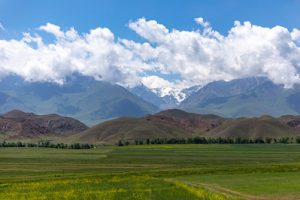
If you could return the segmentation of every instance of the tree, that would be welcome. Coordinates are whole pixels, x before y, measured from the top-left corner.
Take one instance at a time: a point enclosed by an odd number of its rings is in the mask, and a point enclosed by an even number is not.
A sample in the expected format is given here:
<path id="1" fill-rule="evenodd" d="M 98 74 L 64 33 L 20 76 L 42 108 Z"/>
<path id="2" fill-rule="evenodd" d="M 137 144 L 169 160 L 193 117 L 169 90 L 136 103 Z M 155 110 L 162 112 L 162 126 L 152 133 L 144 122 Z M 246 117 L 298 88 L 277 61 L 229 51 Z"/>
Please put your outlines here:
<path id="1" fill-rule="evenodd" d="M 274 138 L 266 137 L 265 139 L 265 143 L 269 143 L 268 144 L 272 143 L 273 139 Z"/>
<path id="2" fill-rule="evenodd" d="M 119 140 L 118 145 L 119 146 L 124 146 L 121 140 Z"/>

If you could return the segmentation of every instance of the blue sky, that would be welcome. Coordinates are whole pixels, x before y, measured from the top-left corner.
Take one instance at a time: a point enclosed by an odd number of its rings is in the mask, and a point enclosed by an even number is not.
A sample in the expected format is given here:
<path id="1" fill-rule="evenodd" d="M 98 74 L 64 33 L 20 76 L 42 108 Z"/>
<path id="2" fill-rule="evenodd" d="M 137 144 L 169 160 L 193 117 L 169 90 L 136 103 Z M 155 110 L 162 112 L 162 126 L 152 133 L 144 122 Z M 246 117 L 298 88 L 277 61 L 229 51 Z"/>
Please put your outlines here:
<path id="1" fill-rule="evenodd" d="M 0 0 L 0 21 L 7 31 L 1 34 L 2 37 L 14 37 L 25 31 L 29 31 L 45 23 L 50 22 L 58 25 L 62 27 L 69 27 L 74 26 L 79 32 L 86 32 L 91 29 L 99 26 L 103 27 L 107 27 L 119 37 L 135 37 L 136 35 L 125 26 L 129 21 L 144 17 L 148 19 L 153 19 L 161 23 L 170 28 L 190 30 L 194 29 L 195 25 L 193 21 L 194 17 L 202 17 L 211 23 L 214 28 L 222 33 L 226 33 L 230 28 L 235 20 L 244 21 L 250 21 L 254 24 L 268 27 L 276 25 L 281 25 L 288 28 L 300 27 L 300 0 L 174 0 L 170 1 L 166 0 L 72 0 Z"/>
<path id="2" fill-rule="evenodd" d="M 300 81 L 300 0 L 174 0 L 170 1 L 164 0 L 72 0 L 0 0 L 0 78 L 11 74 L 20 76 L 29 81 L 48 81 L 62 84 L 67 76 L 74 73 L 90 76 L 123 85 L 133 86 L 141 82 L 151 88 L 168 87 L 174 89 L 181 89 L 195 85 L 203 85 L 209 82 L 219 80 L 229 80 L 252 76 L 266 76 L 275 83 L 282 84 L 289 88 Z"/>

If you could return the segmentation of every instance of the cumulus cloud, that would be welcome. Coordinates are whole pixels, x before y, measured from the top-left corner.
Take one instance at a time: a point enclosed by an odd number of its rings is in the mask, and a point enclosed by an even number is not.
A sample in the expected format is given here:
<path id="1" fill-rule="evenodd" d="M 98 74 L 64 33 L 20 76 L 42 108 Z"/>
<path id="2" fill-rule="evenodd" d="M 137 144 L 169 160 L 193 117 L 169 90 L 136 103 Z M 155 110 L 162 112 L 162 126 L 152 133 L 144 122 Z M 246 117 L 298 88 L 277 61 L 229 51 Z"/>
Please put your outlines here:
<path id="1" fill-rule="evenodd" d="M 141 18 L 128 24 L 129 28 L 143 38 L 145 42 L 132 41 L 125 38 L 118 38 L 107 28 L 100 27 L 91 30 L 87 33 L 78 33 L 73 27 L 66 30 L 57 25 L 48 23 L 39 27 L 37 33 L 25 33 L 21 40 L 10 40 L 0 39 L 0 77 L 12 74 L 18 75 L 29 81 L 48 81 L 63 84 L 66 77 L 72 73 L 76 73 L 124 85 L 134 85 L 141 82 L 151 88 L 159 87 L 182 88 L 195 85 L 203 85 L 211 81 L 220 80 L 228 80 L 251 76 L 265 76 L 273 81 L 286 87 L 291 87 L 296 83 L 300 83 L 300 29 L 290 31 L 283 26 L 265 27 L 254 25 L 249 22 L 243 22 L 235 21 L 233 26 L 225 36 L 212 29 L 210 24 L 202 18 L 194 18 L 195 22 L 202 27 L 193 31 L 170 29 L 154 20 L 148 20 Z M 165 76 L 177 75 L 178 80 L 166 80 L 162 77 L 156 76 L 148 76 L 146 72 L 151 70 L 156 71 Z M 55 37 L 54 41 L 46 43 L 39 33 L 41 31 L 47 32 Z"/>
<path id="2" fill-rule="evenodd" d="M 39 29 L 49 33 L 52 33 L 55 37 L 59 38 L 64 37 L 64 32 L 62 32 L 59 26 L 49 23 L 47 23 L 47 24 L 40 27 Z"/>
<path id="3" fill-rule="evenodd" d="M 143 84 L 144 85 L 151 89 L 154 89 L 164 87 L 173 87 L 175 86 L 174 83 L 173 83 L 158 76 L 154 76 L 152 75 L 150 76 L 142 77 L 142 80 L 141 81 Z"/>
<path id="4" fill-rule="evenodd" d="M 136 33 L 152 42 L 163 42 L 163 39 L 169 34 L 169 30 L 163 25 L 158 23 L 154 20 L 149 20 L 148 22 L 145 18 L 141 18 L 137 20 L 137 21 L 129 23 L 129 28 L 130 28 L 136 32 Z"/>
<path id="5" fill-rule="evenodd" d="M 171 82 L 162 78 L 158 76 L 151 75 L 151 76 L 142 77 L 141 83 L 147 87 L 160 96 L 164 97 L 165 96 L 169 95 L 173 96 L 180 102 L 184 99 L 186 95 L 181 92 L 186 86 L 184 82 L 185 81 L 179 81 Z"/>
<path id="6" fill-rule="evenodd" d="M 209 22 L 205 21 L 204 20 L 202 17 L 198 17 L 200 18 L 196 18 L 194 19 L 196 23 L 203 26 L 204 27 L 209 27 L 210 26 Z"/>
<path id="7" fill-rule="evenodd" d="M 141 73 L 146 65 L 134 57 L 133 53 L 115 40 L 114 34 L 108 28 L 99 28 L 93 29 L 88 33 L 80 34 L 73 28 L 63 32 L 58 25 L 48 24 L 40 27 L 40 29 L 54 35 L 57 39 L 53 43 L 45 44 L 42 39 L 37 33 L 33 36 L 26 32 L 21 40 L 0 40 L 0 68 L 2 76 L 13 74 L 21 76 L 28 81 L 44 81 L 55 82 L 59 84 L 63 84 L 66 77 L 73 73 L 77 73 L 95 78 L 125 85 L 132 85 L 139 81 L 137 78 L 137 73 Z"/>
<path id="8" fill-rule="evenodd" d="M 271 28 L 253 25 L 249 22 L 240 23 L 239 21 L 234 22 L 234 26 L 229 31 L 227 35 L 222 35 L 213 29 L 201 18 L 196 18 L 196 22 L 204 26 L 204 30 L 191 31 L 169 30 L 155 22 L 142 19 L 131 23 L 129 27 L 138 34 L 148 40 L 150 45 L 142 45 L 149 49 L 142 52 L 151 52 L 152 56 L 148 59 L 144 59 L 144 62 L 151 60 L 153 68 L 159 68 L 162 72 L 178 74 L 190 85 L 203 84 L 211 81 L 224 79 L 229 80 L 236 78 L 251 76 L 266 76 L 276 83 L 285 85 L 285 87 L 291 87 L 296 83 L 300 82 L 299 72 L 300 64 L 300 49 L 297 41 L 299 38 L 299 30 L 295 29 L 291 32 L 285 28 L 280 26 L 276 26 Z M 143 58 L 148 58 L 145 54 L 141 55 L 139 49 L 132 45 L 128 45 L 132 52 Z M 156 27 L 163 27 L 163 35 L 160 30 L 156 35 L 153 31 L 159 29 Z M 155 45 L 150 44 L 155 41 Z"/>
<path id="9" fill-rule="evenodd" d="M 292 33 L 291 31 L 291 36 L 294 41 L 296 41 L 300 42 L 300 30 L 298 29 L 293 29 Z"/>

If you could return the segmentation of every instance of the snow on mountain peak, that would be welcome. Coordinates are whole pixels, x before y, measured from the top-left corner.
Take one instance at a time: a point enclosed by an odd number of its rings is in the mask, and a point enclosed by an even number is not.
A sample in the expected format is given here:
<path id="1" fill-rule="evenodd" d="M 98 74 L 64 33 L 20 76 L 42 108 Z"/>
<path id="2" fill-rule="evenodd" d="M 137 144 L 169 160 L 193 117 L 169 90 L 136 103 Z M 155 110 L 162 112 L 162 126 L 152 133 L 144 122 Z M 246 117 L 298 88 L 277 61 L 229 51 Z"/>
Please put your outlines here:
<path id="1" fill-rule="evenodd" d="M 183 91 L 179 89 L 175 89 L 170 87 L 164 87 L 160 88 L 154 88 L 150 89 L 152 88 L 149 89 L 160 97 L 164 97 L 168 96 L 172 97 L 179 103 L 183 101 L 186 97 L 186 94 L 182 92 Z"/>
<path id="2" fill-rule="evenodd" d="M 146 90 L 150 90 L 153 93 L 158 97 L 168 102 L 172 102 L 172 104 L 178 105 L 189 96 L 195 92 L 199 89 L 200 89 L 200 86 L 187 87 L 185 84 L 172 82 L 163 79 L 157 76 L 148 76 L 143 78 L 137 87 L 141 86 L 145 88 Z"/>

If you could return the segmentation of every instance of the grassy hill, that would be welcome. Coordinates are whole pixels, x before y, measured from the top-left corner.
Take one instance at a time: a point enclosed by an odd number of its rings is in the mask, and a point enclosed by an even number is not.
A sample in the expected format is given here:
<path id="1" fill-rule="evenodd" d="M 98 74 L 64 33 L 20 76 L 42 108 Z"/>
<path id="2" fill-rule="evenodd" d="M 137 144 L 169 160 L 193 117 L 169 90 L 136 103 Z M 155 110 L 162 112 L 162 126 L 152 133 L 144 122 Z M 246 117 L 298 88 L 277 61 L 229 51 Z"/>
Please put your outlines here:
<path id="1" fill-rule="evenodd" d="M 182 137 L 182 135 L 185 131 L 181 128 L 172 127 L 172 125 L 165 124 L 161 123 L 150 122 L 143 118 L 142 119 L 132 118 L 121 118 L 99 124 L 85 131 L 80 133 L 73 136 L 72 137 L 71 141 L 78 142 L 95 143 L 93 142 L 102 143 L 109 143 L 113 144 L 120 140 L 130 140 L 134 141 L 136 139 L 152 138 L 171 137 L 169 138 L 176 137 Z M 188 132 L 186 136 L 191 136 Z"/>
<path id="2" fill-rule="evenodd" d="M 295 136 L 299 133 L 291 127 L 286 124 L 282 123 L 277 119 L 269 116 L 263 116 L 256 118 L 249 118 L 233 119 L 225 121 L 222 125 L 211 132 L 206 136 L 223 137 L 228 137 L 233 138 L 238 136 L 242 137 L 251 138 L 256 138 L 263 137 L 261 138 L 270 137 L 276 138 L 281 137 Z"/>
<path id="3" fill-rule="evenodd" d="M 202 135 L 206 132 L 220 125 L 224 119 L 214 115 L 202 115 L 190 113 L 175 109 L 160 112 L 153 115 L 149 115 L 141 118 L 121 118 L 101 123 L 83 132 L 74 135 L 70 140 L 74 142 L 86 142 L 95 143 L 93 142 L 102 143 L 115 143 L 120 140 L 131 140 L 153 138 L 174 138 L 185 137 L 183 138 L 192 137 L 198 135 Z"/>
<path id="4" fill-rule="evenodd" d="M 100 143 L 105 143 L 114 144 L 120 140 L 133 141 L 137 139 L 172 138 L 185 138 L 198 136 L 213 137 L 227 137 L 234 138 L 238 137 L 253 138 L 260 138 L 271 137 L 275 138 L 286 137 L 294 137 L 300 135 L 300 117 L 294 116 L 284 116 L 279 118 L 275 118 L 270 116 L 265 116 L 250 118 L 240 118 L 238 119 L 224 118 L 214 115 L 203 115 L 185 112 L 177 109 L 171 109 L 140 118 L 120 118 L 101 123 L 81 133 L 73 135 L 70 139 L 70 141 L 77 142 Z"/>
<path id="5" fill-rule="evenodd" d="M 36 115 L 32 113 L 27 113 L 19 111 L 12 111 L 0 116 L 0 140 L 7 139 L 17 141 L 24 140 L 33 142 L 42 139 L 50 139 L 54 142 L 74 143 L 107 144 L 114 144 L 121 140 L 133 143 L 137 140 L 172 138 L 192 138 L 199 136 L 217 138 L 235 138 L 239 137 L 256 139 L 257 138 L 265 138 L 269 137 L 273 138 L 292 137 L 300 136 L 300 116 L 287 115 L 277 118 L 265 115 L 260 117 L 232 119 L 234 118 L 225 118 L 210 114 L 204 115 L 186 112 L 178 109 L 172 109 L 138 118 L 123 117 L 103 122 L 90 128 L 88 128 L 79 121 L 54 114 L 46 115 Z"/>

